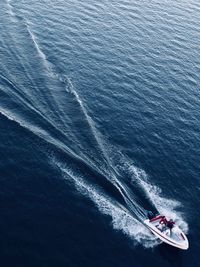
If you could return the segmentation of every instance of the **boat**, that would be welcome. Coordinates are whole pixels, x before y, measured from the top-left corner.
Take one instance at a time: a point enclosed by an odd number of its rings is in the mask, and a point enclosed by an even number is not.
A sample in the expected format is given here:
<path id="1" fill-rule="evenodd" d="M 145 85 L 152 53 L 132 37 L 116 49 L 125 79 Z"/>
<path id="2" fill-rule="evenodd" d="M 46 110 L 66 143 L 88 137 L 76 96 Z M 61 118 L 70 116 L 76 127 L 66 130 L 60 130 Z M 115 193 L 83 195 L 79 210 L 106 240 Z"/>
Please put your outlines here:
<path id="1" fill-rule="evenodd" d="M 159 215 L 154 216 L 150 216 L 148 219 L 144 220 L 144 223 L 151 232 L 158 238 L 165 243 L 166 243 L 172 246 L 183 250 L 187 250 L 189 248 L 189 244 L 188 240 L 186 236 L 180 228 L 173 222 L 174 225 L 170 228 L 167 225 L 167 221 L 166 217 L 159 214 Z M 169 221 L 172 222 L 172 220 Z"/>

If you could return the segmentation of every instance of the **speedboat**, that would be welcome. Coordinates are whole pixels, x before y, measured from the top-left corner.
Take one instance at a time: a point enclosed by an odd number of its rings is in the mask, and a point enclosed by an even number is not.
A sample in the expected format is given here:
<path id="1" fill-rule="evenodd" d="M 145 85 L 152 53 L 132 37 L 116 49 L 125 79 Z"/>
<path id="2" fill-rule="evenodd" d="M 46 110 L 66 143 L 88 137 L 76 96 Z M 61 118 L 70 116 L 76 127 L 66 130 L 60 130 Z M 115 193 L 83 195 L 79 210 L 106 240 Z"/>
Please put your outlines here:
<path id="1" fill-rule="evenodd" d="M 158 215 L 157 216 L 151 217 L 145 220 L 144 219 L 144 223 L 151 232 L 158 238 L 162 241 L 170 245 L 183 250 L 187 250 L 189 248 L 189 244 L 188 240 L 186 236 L 180 228 L 175 224 L 174 225 L 170 230 L 169 226 L 168 228 L 166 223 L 163 223 L 163 219 L 166 216 Z"/>

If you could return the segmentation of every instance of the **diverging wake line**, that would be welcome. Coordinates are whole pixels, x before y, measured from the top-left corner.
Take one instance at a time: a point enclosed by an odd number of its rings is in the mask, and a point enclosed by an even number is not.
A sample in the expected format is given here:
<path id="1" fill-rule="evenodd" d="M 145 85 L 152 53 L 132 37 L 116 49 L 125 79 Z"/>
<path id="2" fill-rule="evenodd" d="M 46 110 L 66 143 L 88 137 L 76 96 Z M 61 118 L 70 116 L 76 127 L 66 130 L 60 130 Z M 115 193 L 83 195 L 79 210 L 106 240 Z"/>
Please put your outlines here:
<path id="1" fill-rule="evenodd" d="M 181 227 L 187 232 L 187 224 L 183 219 L 180 213 L 176 212 L 176 208 L 180 206 L 179 202 L 161 196 L 162 191 L 156 186 L 151 184 L 146 173 L 142 170 L 134 166 L 130 159 L 129 159 L 120 153 L 121 158 L 119 162 L 116 161 L 114 148 L 110 145 L 96 128 L 93 120 L 87 111 L 87 109 L 75 89 L 70 79 L 68 79 L 69 87 L 68 92 L 73 94 L 80 106 L 97 143 L 98 147 L 101 151 L 107 164 L 107 176 L 104 176 L 111 181 L 114 187 L 118 189 L 126 204 L 127 205 L 122 205 L 111 196 L 103 193 L 102 192 L 97 185 L 89 184 L 83 174 L 78 173 L 74 170 L 60 163 L 54 157 L 53 163 L 61 169 L 63 177 L 68 180 L 71 179 L 74 183 L 77 189 L 83 194 L 89 197 L 103 214 L 110 215 L 112 218 L 112 224 L 114 229 L 122 230 L 127 235 L 132 238 L 134 242 L 142 244 L 146 247 L 152 247 L 159 243 L 149 232 L 142 223 L 146 215 L 145 207 L 141 206 L 138 202 L 138 198 L 123 178 L 125 178 L 121 174 L 121 168 L 123 172 L 131 177 L 131 182 L 135 188 L 140 189 L 145 195 L 148 200 L 159 212 L 167 215 L 176 220 L 177 224 L 182 223 Z M 102 170 L 104 174 L 106 173 Z"/>

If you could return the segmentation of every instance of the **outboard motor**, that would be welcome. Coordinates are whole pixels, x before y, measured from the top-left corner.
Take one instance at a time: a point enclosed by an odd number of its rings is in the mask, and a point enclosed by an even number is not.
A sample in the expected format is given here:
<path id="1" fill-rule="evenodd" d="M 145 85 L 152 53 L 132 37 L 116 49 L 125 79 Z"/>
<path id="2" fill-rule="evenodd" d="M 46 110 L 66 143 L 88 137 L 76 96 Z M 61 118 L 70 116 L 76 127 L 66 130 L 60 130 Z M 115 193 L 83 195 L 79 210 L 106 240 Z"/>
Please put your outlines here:
<path id="1" fill-rule="evenodd" d="M 147 214 L 149 220 L 153 219 L 155 216 L 155 215 L 152 211 L 148 211 Z"/>

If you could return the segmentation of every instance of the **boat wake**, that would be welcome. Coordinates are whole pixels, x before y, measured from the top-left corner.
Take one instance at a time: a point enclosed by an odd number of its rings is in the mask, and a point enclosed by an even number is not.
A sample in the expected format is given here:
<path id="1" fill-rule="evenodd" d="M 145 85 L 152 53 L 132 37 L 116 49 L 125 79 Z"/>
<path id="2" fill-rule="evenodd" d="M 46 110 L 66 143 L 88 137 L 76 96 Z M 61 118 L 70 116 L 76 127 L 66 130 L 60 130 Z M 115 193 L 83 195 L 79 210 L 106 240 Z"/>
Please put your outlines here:
<path id="1" fill-rule="evenodd" d="M 13 52 L 12 56 L 18 63 L 18 69 L 15 77 L 23 77 L 24 85 L 14 77 L 16 69 L 9 65 L 9 61 L 5 58 L 5 66 L 0 69 L 0 81 L 1 85 L 0 92 L 0 113 L 4 116 L 18 124 L 54 147 L 52 154 L 47 151 L 51 164 L 59 169 L 64 180 L 71 181 L 79 192 L 92 200 L 100 212 L 111 217 L 112 225 L 114 229 L 122 231 L 136 244 L 140 244 L 147 248 L 156 246 L 159 242 L 155 238 L 142 223 L 146 215 L 146 209 L 150 208 L 173 218 L 186 233 L 188 227 L 181 214 L 177 210 L 181 208 L 181 203 L 163 196 L 162 190 L 151 182 L 147 174 L 142 170 L 136 167 L 133 161 L 125 155 L 101 134 L 86 104 L 69 77 L 59 73 L 54 65 L 49 61 L 32 30 L 32 25 L 24 19 L 18 21 L 19 25 L 15 24 L 15 35 L 11 34 L 9 38 L 19 38 L 20 42 L 6 38 L 4 45 L 9 47 L 10 43 L 15 43 L 16 49 L 9 48 Z M 58 155 L 60 151 L 66 155 L 66 161 L 61 160 Z M 9 29 L 12 34 L 12 27 L 8 25 Z M 18 27 L 19 35 L 15 37 Z M 11 68 L 13 74 L 8 73 Z M 9 10 L 13 11 L 9 5 Z M 53 153 L 57 149 L 58 153 Z M 93 180 L 88 178 L 92 176 Z"/>
<path id="2" fill-rule="evenodd" d="M 159 244 L 161 242 L 155 239 L 155 238 L 143 224 L 135 218 L 131 212 L 118 202 L 111 197 L 107 195 L 103 192 L 96 186 L 89 184 L 86 179 L 75 171 L 69 168 L 66 164 L 62 164 L 58 161 L 57 161 L 55 157 L 51 157 L 51 161 L 53 165 L 58 167 L 62 174 L 63 178 L 73 183 L 77 190 L 83 195 L 90 198 L 94 203 L 100 212 L 105 215 L 111 217 L 112 225 L 114 229 L 121 231 L 133 241 L 134 245 L 138 245 L 138 244 L 142 245 L 146 248 L 151 248 Z"/>

